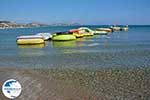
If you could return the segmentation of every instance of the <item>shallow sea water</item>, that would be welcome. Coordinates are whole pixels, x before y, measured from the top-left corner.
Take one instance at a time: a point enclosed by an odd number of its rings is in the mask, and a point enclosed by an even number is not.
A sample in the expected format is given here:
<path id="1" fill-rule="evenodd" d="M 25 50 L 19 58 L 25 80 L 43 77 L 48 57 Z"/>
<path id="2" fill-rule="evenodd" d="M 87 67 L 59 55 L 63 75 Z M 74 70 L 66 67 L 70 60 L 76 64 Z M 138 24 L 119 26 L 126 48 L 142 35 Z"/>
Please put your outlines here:
<path id="1" fill-rule="evenodd" d="M 74 28 L 78 28 L 77 26 L 67 27 L 52 27 L 50 26 L 48 27 L 32 28 L 16 29 L 0 30 L 0 67 L 17 68 L 73 68 L 84 68 L 95 69 L 106 68 L 117 67 L 130 68 L 145 67 L 149 67 L 150 65 L 150 26 L 130 26 L 128 32 L 121 31 L 115 32 L 109 35 L 96 35 L 91 37 L 81 38 L 78 39 L 73 41 L 61 42 L 48 41 L 43 45 L 18 46 L 16 43 L 16 37 L 20 35 L 27 35 L 34 34 L 38 32 L 50 32 L 65 31 Z M 87 26 L 93 29 L 99 27 L 104 27 L 102 26 Z"/>

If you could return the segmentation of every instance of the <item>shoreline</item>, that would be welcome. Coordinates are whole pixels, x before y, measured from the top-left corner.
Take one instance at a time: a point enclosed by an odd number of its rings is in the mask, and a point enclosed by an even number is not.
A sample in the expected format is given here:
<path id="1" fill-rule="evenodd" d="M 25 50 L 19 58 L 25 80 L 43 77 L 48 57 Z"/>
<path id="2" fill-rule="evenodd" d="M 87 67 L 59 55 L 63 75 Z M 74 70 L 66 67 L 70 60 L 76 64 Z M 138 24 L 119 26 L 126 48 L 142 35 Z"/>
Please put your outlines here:
<path id="1" fill-rule="evenodd" d="M 123 69 L 102 69 L 94 71 L 91 70 L 81 69 L 30 69 L 0 68 L 0 81 L 1 79 L 0 85 L 2 85 L 5 80 L 12 78 L 18 80 L 21 84 L 23 89 L 21 94 L 16 100 L 24 99 L 25 98 L 29 100 L 49 99 L 54 100 L 99 100 L 100 98 L 104 100 L 114 100 L 119 99 L 132 100 L 134 99 L 139 100 L 143 100 L 150 99 L 149 95 L 150 93 L 150 70 L 149 68 L 137 69 L 131 69 L 127 70 Z M 6 99 L 1 92 L 0 97 L 2 100 L 6 100 Z"/>

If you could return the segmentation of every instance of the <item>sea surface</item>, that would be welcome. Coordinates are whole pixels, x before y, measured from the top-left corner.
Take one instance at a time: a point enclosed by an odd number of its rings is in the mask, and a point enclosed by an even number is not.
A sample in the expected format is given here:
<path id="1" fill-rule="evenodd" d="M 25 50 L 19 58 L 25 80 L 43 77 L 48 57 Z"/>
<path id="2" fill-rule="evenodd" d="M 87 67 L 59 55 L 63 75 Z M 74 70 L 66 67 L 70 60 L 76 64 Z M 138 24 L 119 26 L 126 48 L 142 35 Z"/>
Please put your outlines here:
<path id="1" fill-rule="evenodd" d="M 89 37 L 84 38 L 80 38 L 76 40 L 72 41 L 62 42 L 47 41 L 44 45 L 38 45 L 20 46 L 16 44 L 16 37 L 22 35 L 31 35 L 35 34 L 39 32 L 49 32 L 54 33 L 52 32 L 66 31 L 70 29 L 78 28 L 79 26 L 49 26 L 47 27 L 29 28 L 0 30 L 0 68 L 56 68 L 78 68 L 85 69 L 83 68 L 92 69 L 111 68 L 115 67 L 128 68 L 137 68 L 150 67 L 150 26 L 129 26 L 129 31 L 125 32 L 126 31 L 120 31 L 114 32 L 108 35 L 97 35 Z M 92 29 L 100 27 L 108 27 L 106 26 L 100 26 L 96 25 L 98 26 L 85 26 Z"/>

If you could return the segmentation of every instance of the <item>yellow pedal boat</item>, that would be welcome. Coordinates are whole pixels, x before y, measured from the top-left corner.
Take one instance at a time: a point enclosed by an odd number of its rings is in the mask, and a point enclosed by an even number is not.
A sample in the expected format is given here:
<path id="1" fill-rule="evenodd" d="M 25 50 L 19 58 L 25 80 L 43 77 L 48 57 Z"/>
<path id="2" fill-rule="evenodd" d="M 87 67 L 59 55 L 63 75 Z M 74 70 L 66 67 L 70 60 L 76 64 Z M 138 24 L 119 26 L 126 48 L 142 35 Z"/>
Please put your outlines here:
<path id="1" fill-rule="evenodd" d="M 18 45 L 28 45 L 41 44 L 45 43 L 43 37 L 42 36 L 38 36 L 33 35 L 29 36 L 21 36 L 17 37 L 17 40 L 16 41 Z"/>
<path id="2" fill-rule="evenodd" d="M 72 33 L 68 32 L 59 32 L 54 34 L 53 35 L 52 40 L 55 41 L 66 41 L 75 40 L 76 38 Z"/>

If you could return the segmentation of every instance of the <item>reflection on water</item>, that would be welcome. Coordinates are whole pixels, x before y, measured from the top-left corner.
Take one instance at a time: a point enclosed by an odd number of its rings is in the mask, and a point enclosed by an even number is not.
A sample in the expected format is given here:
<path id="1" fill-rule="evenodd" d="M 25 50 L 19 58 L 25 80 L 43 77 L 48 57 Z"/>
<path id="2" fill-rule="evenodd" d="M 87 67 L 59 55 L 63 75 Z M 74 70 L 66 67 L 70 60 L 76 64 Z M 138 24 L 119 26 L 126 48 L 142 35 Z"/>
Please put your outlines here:
<path id="1" fill-rule="evenodd" d="M 81 47 L 87 45 L 82 41 L 84 41 L 86 40 L 82 38 L 80 39 L 79 39 L 71 41 L 51 41 L 53 49 L 54 48 L 64 48 L 62 49 L 67 48 L 76 48 Z"/>
<path id="2" fill-rule="evenodd" d="M 40 45 L 38 46 L 32 46 L 34 47 L 27 46 L 23 47 L 19 47 L 18 54 L 19 57 L 34 57 L 41 56 L 45 55 L 45 53 L 43 49 L 42 50 Z M 43 46 L 43 45 L 42 44 L 42 46 Z"/>
<path id="3" fill-rule="evenodd" d="M 43 50 L 41 49 L 45 47 L 45 44 L 37 44 L 35 45 L 18 45 L 18 55 L 22 57 L 30 57 L 34 56 L 32 57 L 37 56 L 41 56 L 45 54 Z"/>
<path id="4" fill-rule="evenodd" d="M 67 48 L 80 47 L 85 45 L 87 44 L 83 43 L 89 41 L 87 42 L 92 42 L 96 41 L 92 38 L 94 36 L 89 36 L 91 37 L 77 38 L 76 40 L 70 41 L 52 41 L 52 47 L 57 48 Z M 94 43 L 94 44 L 95 44 L 96 43 Z"/>
<path id="5" fill-rule="evenodd" d="M 88 46 L 96 46 L 100 44 L 98 43 L 92 43 L 90 44 L 86 45 Z"/>
<path id="6" fill-rule="evenodd" d="M 77 45 L 76 41 L 52 41 L 52 46 L 55 48 L 68 47 L 76 47 Z"/>
<path id="7" fill-rule="evenodd" d="M 45 44 L 37 44 L 35 45 L 18 45 L 18 48 L 44 48 Z"/>
<path id="8" fill-rule="evenodd" d="M 29 57 L 36 56 L 34 57 L 39 56 L 45 55 L 44 51 L 40 50 L 32 50 L 28 49 L 30 50 L 20 50 L 18 53 L 19 56 L 24 57 Z"/>

